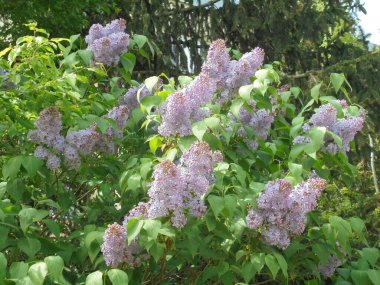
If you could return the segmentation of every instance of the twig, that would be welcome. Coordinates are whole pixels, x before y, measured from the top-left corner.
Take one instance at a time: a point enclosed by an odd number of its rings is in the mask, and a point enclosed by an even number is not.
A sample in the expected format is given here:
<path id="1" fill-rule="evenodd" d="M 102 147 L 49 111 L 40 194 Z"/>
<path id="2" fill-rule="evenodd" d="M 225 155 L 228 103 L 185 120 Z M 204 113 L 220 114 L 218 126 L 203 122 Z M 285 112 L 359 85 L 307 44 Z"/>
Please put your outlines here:
<path id="1" fill-rule="evenodd" d="M 371 169 L 374 183 L 375 191 L 376 194 L 380 193 L 379 192 L 379 186 L 378 184 L 376 171 L 375 166 L 375 158 L 374 147 L 372 138 L 370 134 L 368 134 L 369 140 L 369 145 L 371 149 L 370 160 Z"/>
<path id="2" fill-rule="evenodd" d="M 58 175 L 56 175 L 56 179 L 53 183 L 52 186 L 54 186 L 62 176 L 65 171 L 63 171 Z"/>

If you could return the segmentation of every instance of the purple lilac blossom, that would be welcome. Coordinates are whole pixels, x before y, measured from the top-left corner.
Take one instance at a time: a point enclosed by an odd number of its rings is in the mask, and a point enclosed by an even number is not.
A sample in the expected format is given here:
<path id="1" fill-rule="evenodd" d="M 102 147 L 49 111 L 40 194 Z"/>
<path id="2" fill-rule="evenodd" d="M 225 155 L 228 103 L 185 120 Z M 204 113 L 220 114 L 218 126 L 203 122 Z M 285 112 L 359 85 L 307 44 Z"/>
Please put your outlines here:
<path id="1" fill-rule="evenodd" d="M 104 27 L 99 24 L 95 24 L 90 27 L 89 32 L 85 39 L 88 45 L 87 49 L 93 52 L 95 61 L 102 63 L 107 66 L 118 63 L 119 61 L 120 55 L 127 51 L 130 39 L 129 35 L 124 32 L 126 27 L 126 21 L 123 19 L 117 19 L 108 24 Z"/>
<path id="2" fill-rule="evenodd" d="M 55 169 L 59 168 L 60 164 L 60 158 L 58 156 L 51 154 L 49 154 L 47 158 L 46 166 L 51 170 L 57 170 Z"/>
<path id="3" fill-rule="evenodd" d="M 253 111 L 249 111 L 242 107 L 240 108 L 237 120 L 231 113 L 229 116 L 232 122 L 239 122 L 253 129 L 257 137 L 256 139 L 249 138 L 247 133 L 244 127 L 240 127 L 237 132 L 238 136 L 243 138 L 246 144 L 252 149 L 257 149 L 258 145 L 257 138 L 265 140 L 267 139 L 272 124 L 274 120 L 274 112 L 271 112 L 265 109 L 258 109 L 256 106 L 256 102 L 252 100 L 250 103 L 250 107 L 251 107 Z"/>
<path id="4" fill-rule="evenodd" d="M 265 54 L 263 50 L 257 47 L 250 52 L 244 54 L 238 61 L 234 60 L 230 61 L 227 73 L 224 77 L 224 81 L 220 90 L 220 96 L 217 101 L 221 103 L 231 100 L 238 91 L 241 86 L 246 85 L 250 83 L 250 79 L 255 73 L 262 64 L 264 59 Z"/>
<path id="5" fill-rule="evenodd" d="M 161 107 L 160 111 L 162 118 L 162 124 L 158 128 L 158 132 L 163 136 L 167 137 L 169 136 L 180 135 L 182 136 L 191 134 L 191 114 L 192 110 L 191 107 L 190 98 L 186 97 L 183 91 L 178 91 L 168 96 L 167 100 L 166 100 Z"/>
<path id="6" fill-rule="evenodd" d="M 30 130 L 28 133 L 28 139 L 31 141 L 42 145 L 37 146 L 35 152 L 36 157 L 42 160 L 47 160 L 46 164 L 49 169 L 53 170 L 57 169 L 60 165 L 60 160 L 55 153 L 59 153 L 63 152 L 65 146 L 65 142 L 64 137 L 60 135 L 62 128 L 61 115 L 57 107 L 53 106 L 43 109 L 40 113 L 39 118 L 35 121 L 36 130 Z"/>
<path id="7" fill-rule="evenodd" d="M 117 138 L 121 138 L 123 133 L 123 129 L 126 125 L 129 114 L 129 109 L 126 105 L 123 105 L 112 108 L 105 117 L 114 120 L 116 123 L 118 127 L 116 131 L 111 125 L 109 128 L 108 132 L 110 132 L 114 135 L 111 135 L 112 137 Z"/>
<path id="8" fill-rule="evenodd" d="M 338 257 L 334 254 L 333 256 L 332 254 L 326 264 L 323 265 L 321 264 L 318 265 L 318 271 L 326 278 L 333 276 L 337 268 L 342 264 Z"/>
<path id="9" fill-rule="evenodd" d="M 129 267 L 132 268 L 140 266 L 141 263 L 149 257 L 145 254 L 142 254 L 142 249 L 137 243 L 136 239 L 131 242 L 128 246 L 126 242 L 127 235 L 126 228 L 116 223 L 109 225 L 103 237 L 104 241 L 101 246 L 101 250 L 104 256 L 107 266 L 116 267 L 121 264 L 125 264 Z"/>
<path id="10" fill-rule="evenodd" d="M 264 191 L 257 201 L 257 210 L 252 209 L 247 216 L 246 220 L 248 228 L 255 228 L 262 227 L 262 236 L 265 243 L 276 246 L 281 249 L 285 249 L 290 244 L 290 238 L 302 234 L 305 228 L 307 220 L 306 214 L 314 209 L 317 205 L 317 200 L 326 186 L 326 180 L 322 179 L 313 174 L 306 182 L 301 183 L 294 187 L 284 179 L 277 179 L 268 183 Z"/>
<path id="11" fill-rule="evenodd" d="M 67 135 L 66 138 L 66 142 L 70 145 L 76 148 L 80 154 L 85 155 L 86 155 L 90 154 L 94 152 L 97 144 L 100 139 L 100 135 L 96 129 L 97 127 L 95 124 L 94 126 L 81 130 L 72 132 Z"/>
<path id="12" fill-rule="evenodd" d="M 72 169 L 77 169 L 80 167 L 81 163 L 80 155 L 79 154 L 78 150 L 74 147 L 70 145 L 66 145 L 65 149 L 64 150 L 64 155 L 65 161 L 71 170 Z"/>
<path id="13" fill-rule="evenodd" d="M 143 98 L 150 95 L 149 90 L 144 86 L 146 85 L 142 84 L 137 87 L 135 86 L 130 88 L 125 94 L 122 98 L 120 102 L 120 105 L 125 105 L 131 110 L 135 109 L 135 108 L 139 107 L 140 103 L 138 102 Z"/>
<path id="14" fill-rule="evenodd" d="M 174 227 L 183 227 L 187 220 L 186 213 L 196 217 L 202 217 L 205 213 L 207 209 L 203 199 L 213 181 L 213 168 L 215 163 L 221 162 L 222 158 L 222 154 L 218 151 L 212 152 L 208 144 L 204 142 L 199 142 L 192 145 L 184 154 L 181 159 L 181 164 L 177 165 L 168 160 L 162 161 L 156 168 L 153 173 L 153 180 L 148 191 L 149 201 L 140 203 L 133 209 L 129 213 L 124 220 L 125 227 L 131 217 L 140 217 L 153 219 L 162 217 L 169 216 Z"/>
<path id="15" fill-rule="evenodd" d="M 121 105 L 110 110 L 105 117 L 112 119 L 116 122 L 116 130 L 111 124 L 104 134 L 100 134 L 97 129 L 97 125 L 81 130 L 68 133 L 65 139 L 60 133 L 62 129 L 61 115 L 56 106 L 49 107 L 41 111 L 39 117 L 34 124 L 38 129 L 28 131 L 28 139 L 39 144 L 35 150 L 35 156 L 42 160 L 47 160 L 46 164 L 49 169 L 54 170 L 58 168 L 61 160 L 57 155 L 64 155 L 64 160 L 68 165 L 70 169 L 78 169 L 81 164 L 81 160 L 80 155 L 89 155 L 97 151 L 110 153 L 114 153 L 116 149 L 113 140 L 121 138 L 129 115 L 129 109 L 126 105 Z"/>
<path id="16" fill-rule="evenodd" d="M 216 40 L 211 45 L 206 60 L 203 65 L 201 73 L 188 85 L 184 88 L 170 95 L 161 107 L 160 112 L 162 119 L 162 123 L 158 129 L 159 133 L 164 137 L 178 135 L 183 136 L 191 134 L 191 127 L 192 123 L 199 121 L 208 115 L 208 111 L 202 108 L 206 104 L 212 101 L 213 94 L 218 91 L 222 96 L 217 100 L 222 103 L 232 98 L 241 86 L 249 83 L 250 79 L 261 65 L 264 58 L 264 52 L 259 47 L 250 52 L 243 55 L 239 61 L 231 61 L 227 49 L 223 40 Z"/>
<path id="17" fill-rule="evenodd" d="M 356 116 L 347 113 L 348 103 L 344 100 L 338 100 L 338 102 L 342 107 L 345 114 L 343 118 L 338 118 L 338 113 L 336 108 L 330 103 L 322 105 L 312 116 L 308 124 L 304 124 L 303 127 L 304 132 L 308 132 L 313 127 L 326 127 L 330 131 L 334 133 L 339 136 L 342 140 L 342 147 L 339 147 L 335 141 L 331 137 L 327 136 L 325 139 L 324 149 L 331 154 L 335 154 L 340 151 L 345 152 L 349 152 L 350 148 L 349 144 L 354 138 L 357 133 L 363 128 L 365 121 L 366 115 L 366 111 L 360 110 L 358 115 Z"/>
<path id="18" fill-rule="evenodd" d="M 293 144 L 306 144 L 312 141 L 311 140 L 309 137 L 301 136 L 296 136 L 293 140 Z"/>

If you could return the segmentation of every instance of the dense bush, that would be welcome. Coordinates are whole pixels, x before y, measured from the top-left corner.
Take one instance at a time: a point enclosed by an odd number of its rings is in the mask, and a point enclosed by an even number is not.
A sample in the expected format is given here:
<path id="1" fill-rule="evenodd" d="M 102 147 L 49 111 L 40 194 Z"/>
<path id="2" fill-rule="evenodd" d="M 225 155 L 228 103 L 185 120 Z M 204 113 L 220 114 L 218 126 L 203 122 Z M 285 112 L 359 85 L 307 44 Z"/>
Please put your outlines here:
<path id="1" fill-rule="evenodd" d="M 263 65 L 264 51 L 259 48 L 244 54 L 237 60 L 231 60 L 223 39 L 212 43 L 200 74 L 194 78 L 183 76 L 173 79 L 164 74 L 146 79 L 141 85 L 130 78 L 136 60 L 149 60 L 148 52 L 155 53 L 153 46 L 145 36 L 136 35 L 130 39 L 124 32 L 125 24 L 121 19 L 104 26 L 94 25 L 87 36 L 88 50 L 77 49 L 78 35 L 67 39 L 49 39 L 38 34 L 45 32 L 31 25 L 35 35 L 20 38 L 16 45 L 1 52 L 1 65 L 6 72 L 0 84 L 1 104 L 1 160 L 3 179 L 0 191 L 0 282 L 8 284 L 128 284 L 203 284 L 247 284 L 253 282 L 264 283 L 321 284 L 332 281 L 342 284 L 378 284 L 380 278 L 378 241 L 367 242 L 364 222 L 357 217 L 321 216 L 316 209 L 318 198 L 324 195 L 325 188 L 341 191 L 341 184 L 351 188 L 359 172 L 349 162 L 347 155 L 352 147 L 355 134 L 362 129 L 367 113 L 351 102 L 346 91 L 348 84 L 342 74 L 332 73 L 327 84 L 321 83 L 312 88 L 310 95 L 299 88 L 281 85 L 278 63 Z M 344 95 L 345 99 L 334 97 Z"/>

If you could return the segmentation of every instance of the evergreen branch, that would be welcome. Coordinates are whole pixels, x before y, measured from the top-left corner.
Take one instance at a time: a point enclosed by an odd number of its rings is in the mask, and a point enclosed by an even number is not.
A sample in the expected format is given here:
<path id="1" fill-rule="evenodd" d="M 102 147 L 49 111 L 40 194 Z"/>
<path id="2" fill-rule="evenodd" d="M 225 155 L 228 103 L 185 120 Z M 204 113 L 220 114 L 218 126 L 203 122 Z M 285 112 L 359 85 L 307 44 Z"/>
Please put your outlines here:
<path id="1" fill-rule="evenodd" d="M 375 55 L 379 53 L 380 53 L 380 49 L 378 49 L 376 50 L 365 54 L 353 59 L 347 60 L 328 66 L 326 66 L 326 68 L 318 70 L 310 70 L 303 73 L 291 75 L 286 75 L 287 76 L 286 77 L 290 78 L 295 79 L 303 78 L 311 76 L 313 74 L 317 74 L 325 72 L 326 70 L 331 69 L 337 66 L 341 66 L 345 64 L 351 63 L 355 63 L 360 62 L 363 58 L 368 56 L 371 55 Z M 285 75 L 285 74 L 282 75 L 285 76 Z"/>
<path id="2" fill-rule="evenodd" d="M 156 14 L 156 16 L 167 16 L 176 14 L 181 13 L 189 12 L 200 9 L 205 8 L 209 6 L 211 6 L 220 1 L 222 0 L 213 0 L 206 3 L 200 5 L 187 7 L 186 8 L 178 9 L 173 9 L 166 12 L 160 13 L 161 14 Z"/>

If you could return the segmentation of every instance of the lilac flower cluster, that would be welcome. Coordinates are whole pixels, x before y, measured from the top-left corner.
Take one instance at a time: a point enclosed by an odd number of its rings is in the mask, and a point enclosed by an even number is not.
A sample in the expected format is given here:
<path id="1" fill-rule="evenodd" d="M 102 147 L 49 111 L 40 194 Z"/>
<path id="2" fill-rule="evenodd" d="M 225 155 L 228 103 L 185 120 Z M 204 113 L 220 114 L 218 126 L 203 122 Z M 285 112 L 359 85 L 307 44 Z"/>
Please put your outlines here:
<path id="1" fill-rule="evenodd" d="M 175 164 L 169 160 L 165 160 L 159 164 L 153 173 L 153 181 L 150 186 L 148 193 L 150 200 L 146 203 L 140 203 L 136 208 L 132 209 L 124 221 L 125 226 L 132 215 L 134 217 L 156 218 L 170 216 L 173 226 L 180 228 L 184 226 L 187 220 L 186 213 L 196 217 L 202 217 L 207 209 L 202 198 L 207 192 L 213 180 L 212 172 L 214 164 L 222 161 L 222 154 L 218 151 L 212 152 L 208 144 L 204 142 L 199 142 L 192 145 L 188 151 L 182 156 L 180 165 Z"/>
<path id="2" fill-rule="evenodd" d="M 242 137 L 248 146 L 252 149 L 257 149 L 258 145 L 257 139 L 261 139 L 266 140 L 269 134 L 270 129 L 272 124 L 274 120 L 274 112 L 269 111 L 265 109 L 258 109 L 255 101 L 251 101 L 250 106 L 253 110 L 253 112 L 248 111 L 244 107 L 240 108 L 237 120 L 232 114 L 228 114 L 232 122 L 237 121 L 248 127 L 252 128 L 255 131 L 256 139 L 249 138 L 247 133 L 244 127 L 240 127 L 237 132 L 238 136 Z"/>
<path id="3" fill-rule="evenodd" d="M 35 152 L 35 156 L 40 159 L 47 161 L 47 167 L 52 170 L 54 170 L 58 168 L 60 164 L 60 158 L 56 155 L 63 151 L 65 146 L 65 141 L 64 137 L 60 135 L 61 129 L 62 131 L 61 115 L 59 112 L 57 107 L 50 107 L 45 109 L 40 113 L 40 117 L 36 120 L 35 125 L 37 129 L 29 131 L 28 135 L 28 139 L 33 142 L 37 143 L 41 145 L 36 148 Z"/>
<path id="4" fill-rule="evenodd" d="M 330 131 L 339 136 L 342 140 L 342 147 L 340 147 L 335 143 L 331 137 L 326 137 L 325 142 L 324 149 L 331 154 L 335 154 L 340 151 L 345 152 L 350 151 L 350 143 L 358 132 L 363 128 L 365 122 L 366 114 L 365 110 L 360 110 L 357 116 L 352 115 L 347 112 L 348 105 L 345 100 L 338 100 L 343 109 L 344 114 L 345 114 L 343 118 L 338 118 L 338 110 L 330 103 L 322 105 L 310 119 L 308 124 L 303 125 L 303 129 L 306 133 L 313 127 L 326 127 Z M 305 143 L 308 139 L 302 136 L 298 136 L 292 143 Z"/>
<path id="5" fill-rule="evenodd" d="M 285 249 L 290 243 L 290 237 L 301 235 L 303 233 L 307 221 L 306 214 L 311 211 L 316 207 L 318 198 L 321 194 L 325 187 L 327 182 L 319 177 L 314 175 L 305 182 L 298 184 L 294 189 L 290 183 L 283 179 L 278 179 L 268 183 L 264 192 L 257 200 L 257 210 L 251 210 L 246 218 L 247 226 L 250 228 L 262 227 L 262 236 L 265 243 L 276 246 L 281 249 Z"/>
<path id="6" fill-rule="evenodd" d="M 128 107 L 131 111 L 132 110 L 136 108 L 140 105 L 138 101 L 145 97 L 151 95 L 148 90 L 143 83 L 140 86 L 136 87 L 135 86 L 130 88 L 121 99 L 119 103 L 120 105 L 124 105 Z"/>
<path id="7" fill-rule="evenodd" d="M 217 101 L 221 103 L 228 101 L 235 94 L 242 85 L 248 84 L 251 77 L 263 63 L 264 53 L 260 48 L 256 48 L 252 51 L 243 55 L 240 60 L 230 60 L 229 54 L 224 41 L 220 39 L 213 42 L 210 47 L 205 63 L 203 64 L 201 73 L 187 86 L 183 89 L 171 94 L 163 104 L 160 110 L 162 118 L 162 123 L 158 129 L 159 133 L 164 136 L 169 136 L 178 135 L 183 136 L 191 134 L 191 127 L 192 123 L 203 119 L 209 113 L 202 106 L 212 101 L 213 94 L 216 92 L 220 93 L 220 97 Z"/>
<path id="8" fill-rule="evenodd" d="M 154 94 L 162 89 L 163 82 L 161 78 L 160 78 L 157 83 L 151 91 L 150 93 L 148 89 L 144 84 L 140 84 L 138 87 L 134 86 L 129 89 L 119 101 L 119 105 L 125 105 L 131 110 L 135 109 L 135 108 L 139 107 L 140 103 L 140 102 L 144 97 L 154 95 Z"/>
<path id="9" fill-rule="evenodd" d="M 96 124 L 90 127 L 85 129 L 68 133 L 64 138 L 60 133 L 62 129 L 61 115 L 56 107 L 49 107 L 41 111 L 39 119 L 36 120 L 35 125 L 37 129 L 29 131 L 28 135 L 28 139 L 39 144 L 36 148 L 34 153 L 36 157 L 42 160 L 46 160 L 47 167 L 52 170 L 58 169 L 61 163 L 60 155 L 63 155 L 65 161 L 69 168 L 76 169 L 80 167 L 81 161 L 80 155 L 89 155 L 97 151 L 112 153 L 115 151 L 113 140 L 120 138 L 128 117 L 129 109 L 125 106 L 121 106 L 111 109 L 105 117 L 113 119 L 116 122 L 117 128 L 109 127 L 104 134 L 99 133 Z"/>
<path id="10" fill-rule="evenodd" d="M 207 143 L 199 142 L 192 145 L 188 151 L 184 153 L 181 159 L 181 165 L 179 166 L 168 160 L 161 162 L 153 173 L 153 181 L 148 192 L 149 198 L 149 202 L 141 202 L 125 216 L 122 226 L 116 223 L 109 225 L 104 236 L 104 242 L 101 247 L 107 265 L 116 267 L 120 264 L 126 264 L 130 267 L 135 267 L 140 266 L 141 262 L 149 258 L 149 255 L 142 253 L 142 250 L 137 243 L 138 237 L 132 241 L 130 245 L 126 245 L 127 227 L 128 223 L 131 218 L 143 219 L 148 218 L 152 219 L 167 216 L 171 216 L 171 221 L 174 226 L 180 228 L 184 226 L 187 220 L 186 215 L 188 213 L 193 216 L 198 217 L 202 217 L 207 209 L 202 198 L 207 192 L 213 179 L 212 174 L 214 164 L 223 160 L 220 151 L 212 152 Z"/>
<path id="11" fill-rule="evenodd" d="M 119 62 L 120 55 L 127 51 L 130 39 L 129 35 L 124 32 L 126 28 L 126 21 L 122 19 L 113 20 L 113 21 L 105 26 L 99 24 L 95 24 L 90 27 L 89 32 L 85 39 L 88 45 L 88 50 L 92 51 L 94 55 L 94 60 L 108 66 L 115 64 Z"/>
<path id="12" fill-rule="evenodd" d="M 127 234 L 126 227 L 115 223 L 108 226 L 103 238 L 104 242 L 101 246 L 101 250 L 104 256 L 107 266 L 115 267 L 123 263 L 127 264 L 131 268 L 140 266 L 143 261 L 149 258 L 149 255 L 141 253 L 143 251 L 137 243 L 137 239 L 133 240 L 129 246 L 126 242 Z"/>
<path id="13" fill-rule="evenodd" d="M 326 264 L 323 265 L 321 264 L 318 265 L 318 270 L 323 276 L 327 278 L 332 276 L 333 275 L 334 275 L 336 268 L 340 266 L 342 264 L 339 258 L 334 254 L 333 256 L 332 254 Z"/>

